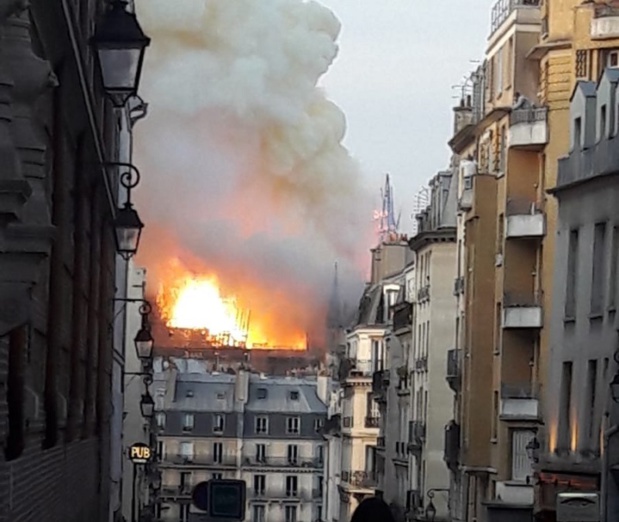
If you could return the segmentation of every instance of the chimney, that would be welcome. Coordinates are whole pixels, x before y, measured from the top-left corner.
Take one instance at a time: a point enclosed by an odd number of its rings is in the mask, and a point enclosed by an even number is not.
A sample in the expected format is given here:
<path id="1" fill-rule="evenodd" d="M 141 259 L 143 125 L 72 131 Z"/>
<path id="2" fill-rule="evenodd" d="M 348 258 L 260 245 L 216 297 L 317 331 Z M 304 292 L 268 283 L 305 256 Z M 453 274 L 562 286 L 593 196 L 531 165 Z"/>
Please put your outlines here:
<path id="1" fill-rule="evenodd" d="M 473 120 L 473 116 L 471 104 L 471 96 L 466 96 L 468 97 L 462 99 L 460 105 L 453 108 L 454 114 L 454 135 L 461 131 L 462 129 L 471 124 Z"/>
<path id="2" fill-rule="evenodd" d="M 239 370 L 235 382 L 235 398 L 238 403 L 247 403 L 248 399 L 249 375 L 245 370 Z"/>
<path id="3" fill-rule="evenodd" d="M 317 393 L 318 397 L 325 405 L 329 406 L 329 377 L 326 375 L 319 375 L 317 378 Z"/>

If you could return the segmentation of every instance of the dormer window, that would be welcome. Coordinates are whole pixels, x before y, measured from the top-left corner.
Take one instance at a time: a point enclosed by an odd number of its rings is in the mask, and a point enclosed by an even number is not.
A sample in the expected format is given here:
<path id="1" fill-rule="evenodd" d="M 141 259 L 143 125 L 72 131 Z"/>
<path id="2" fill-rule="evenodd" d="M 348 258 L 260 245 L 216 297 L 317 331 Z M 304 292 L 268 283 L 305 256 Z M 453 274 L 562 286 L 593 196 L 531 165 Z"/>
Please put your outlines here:
<path id="1" fill-rule="evenodd" d="M 267 389 L 265 388 L 258 388 L 257 393 L 257 398 L 262 400 L 267 398 Z"/>
<path id="2" fill-rule="evenodd" d="M 186 395 L 187 399 L 188 398 L 194 397 L 194 393 L 193 390 L 187 390 Z"/>
<path id="3" fill-rule="evenodd" d="M 225 393 L 221 392 L 217 393 L 217 399 L 220 400 L 226 399 L 225 398 Z"/>
<path id="4" fill-rule="evenodd" d="M 290 399 L 295 401 L 299 400 L 299 392 L 297 391 L 291 391 L 290 394 Z"/>

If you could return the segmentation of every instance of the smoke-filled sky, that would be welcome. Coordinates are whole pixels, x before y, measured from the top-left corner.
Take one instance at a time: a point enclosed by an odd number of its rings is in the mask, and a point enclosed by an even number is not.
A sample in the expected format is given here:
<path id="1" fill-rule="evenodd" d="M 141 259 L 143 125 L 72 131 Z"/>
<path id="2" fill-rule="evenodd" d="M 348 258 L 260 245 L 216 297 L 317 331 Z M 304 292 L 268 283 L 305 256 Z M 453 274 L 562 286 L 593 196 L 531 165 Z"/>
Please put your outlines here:
<path id="1" fill-rule="evenodd" d="M 335 260 L 339 263 L 343 287 L 352 289 L 366 274 L 367 252 L 374 242 L 372 212 L 385 171 L 392 172 L 404 216 L 413 191 L 449 160 L 445 145 L 451 125 L 452 86 L 473 66 L 468 60 L 479 57 L 488 19 L 488 0 L 450 0 L 446 2 L 323 0 L 335 13 L 318 3 L 294 0 L 136 0 L 138 16 L 151 41 L 140 93 L 150 105 L 149 116 L 136 127 L 136 160 L 146 177 L 138 190 L 138 207 L 147 225 L 140 262 L 146 265 L 155 284 L 160 283 L 169 261 L 178 260 L 190 270 L 216 272 L 225 294 L 235 294 L 254 312 L 266 309 L 270 319 L 311 329 L 322 315 Z M 344 136 L 352 154 L 341 145 Z"/>

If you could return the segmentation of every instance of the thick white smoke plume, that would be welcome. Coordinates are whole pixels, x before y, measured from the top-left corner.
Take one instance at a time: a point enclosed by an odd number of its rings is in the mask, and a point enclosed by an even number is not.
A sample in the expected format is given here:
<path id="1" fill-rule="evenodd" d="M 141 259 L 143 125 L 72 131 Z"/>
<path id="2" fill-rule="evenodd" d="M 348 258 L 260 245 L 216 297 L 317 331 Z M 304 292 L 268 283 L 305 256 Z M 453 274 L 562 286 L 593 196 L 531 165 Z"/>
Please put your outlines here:
<path id="1" fill-rule="evenodd" d="M 150 106 L 149 116 L 136 128 L 138 161 L 144 173 L 138 204 L 147 224 L 146 265 L 157 274 L 157 265 L 166 261 L 165 257 L 180 254 L 158 247 L 164 234 L 172 238 L 181 251 L 198 258 L 220 276 L 224 290 L 242 294 L 241 281 L 260 281 L 267 297 L 288 304 L 280 310 L 305 327 L 311 327 L 328 291 L 333 262 L 338 258 L 345 274 L 347 263 L 359 272 L 371 232 L 371 206 L 367 192 L 361 187 L 357 166 L 341 143 L 345 132 L 345 117 L 316 84 L 337 56 L 340 24 L 332 12 L 315 2 L 298 0 L 136 0 L 140 22 L 153 41 L 148 51 L 141 93 Z M 252 297 L 251 308 L 267 306 L 258 298 Z M 299 309 L 291 310 L 291 302 L 306 301 Z"/>

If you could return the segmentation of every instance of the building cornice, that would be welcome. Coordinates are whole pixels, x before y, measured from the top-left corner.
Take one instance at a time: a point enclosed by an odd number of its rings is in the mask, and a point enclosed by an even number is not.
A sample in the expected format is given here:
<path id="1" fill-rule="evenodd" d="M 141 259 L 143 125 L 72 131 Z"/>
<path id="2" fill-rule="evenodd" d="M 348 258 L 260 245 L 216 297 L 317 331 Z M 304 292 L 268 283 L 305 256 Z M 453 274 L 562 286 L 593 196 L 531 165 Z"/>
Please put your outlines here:
<path id="1" fill-rule="evenodd" d="M 455 226 L 453 227 L 448 227 L 426 231 L 419 232 L 419 233 L 409 240 L 409 246 L 412 250 L 417 251 L 426 246 L 437 243 L 454 242 L 456 241 L 457 230 Z"/>

